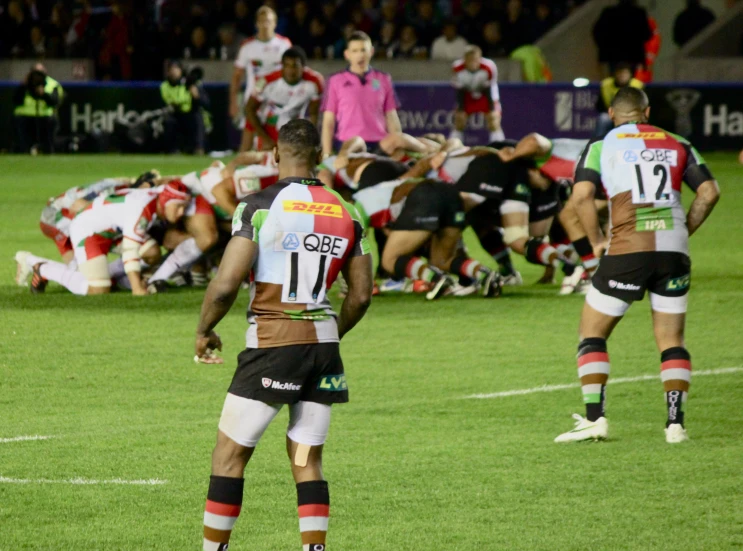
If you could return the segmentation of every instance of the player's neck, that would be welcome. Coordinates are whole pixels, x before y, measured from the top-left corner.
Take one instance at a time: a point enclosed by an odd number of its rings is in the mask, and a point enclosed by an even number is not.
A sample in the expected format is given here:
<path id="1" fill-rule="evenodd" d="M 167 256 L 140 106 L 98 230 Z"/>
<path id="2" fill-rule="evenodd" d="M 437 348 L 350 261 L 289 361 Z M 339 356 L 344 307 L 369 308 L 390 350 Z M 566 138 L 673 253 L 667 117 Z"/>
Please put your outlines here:
<path id="1" fill-rule="evenodd" d="M 275 33 L 267 34 L 261 34 L 260 32 L 256 34 L 256 39 L 262 42 L 268 42 L 274 38 L 275 37 Z"/>
<path id="2" fill-rule="evenodd" d="M 314 167 L 310 167 L 303 163 L 290 163 L 282 162 L 279 167 L 278 179 L 281 180 L 288 178 L 315 178 L 316 174 L 315 173 Z"/>
<path id="3" fill-rule="evenodd" d="M 362 76 L 366 74 L 369 70 L 370 69 L 370 65 L 366 64 L 368 65 L 358 67 L 351 65 L 348 69 L 353 73 Z"/>

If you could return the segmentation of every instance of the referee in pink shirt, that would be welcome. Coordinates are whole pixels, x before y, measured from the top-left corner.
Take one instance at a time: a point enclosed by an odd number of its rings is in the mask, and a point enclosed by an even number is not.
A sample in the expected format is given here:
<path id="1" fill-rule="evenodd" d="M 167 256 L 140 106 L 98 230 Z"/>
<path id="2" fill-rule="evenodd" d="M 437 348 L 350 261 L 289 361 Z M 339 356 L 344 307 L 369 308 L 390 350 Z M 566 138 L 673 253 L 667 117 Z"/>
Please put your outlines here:
<path id="1" fill-rule="evenodd" d="M 390 75 L 369 66 L 374 52 L 369 36 L 365 32 L 356 31 L 349 38 L 344 55 L 349 64 L 346 70 L 332 75 L 328 80 L 323 105 L 322 140 L 323 158 L 333 153 L 334 138 L 340 143 L 358 135 L 365 140 L 371 150 L 387 135 L 394 132 L 401 132 L 401 126 L 397 111 L 399 104 L 394 91 Z"/>

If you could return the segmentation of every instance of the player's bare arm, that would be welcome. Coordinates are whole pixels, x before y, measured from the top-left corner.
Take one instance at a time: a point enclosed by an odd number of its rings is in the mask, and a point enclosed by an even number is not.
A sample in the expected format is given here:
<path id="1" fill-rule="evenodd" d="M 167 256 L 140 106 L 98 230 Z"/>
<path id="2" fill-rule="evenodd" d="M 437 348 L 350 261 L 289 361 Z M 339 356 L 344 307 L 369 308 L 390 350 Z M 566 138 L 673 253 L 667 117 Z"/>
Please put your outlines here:
<path id="1" fill-rule="evenodd" d="M 239 67 L 235 67 L 234 66 L 229 88 L 229 114 L 231 118 L 235 118 L 239 112 L 238 93 L 240 89 L 246 73 L 245 69 Z"/>
<path id="2" fill-rule="evenodd" d="M 719 186 L 715 180 L 708 180 L 700 185 L 696 191 L 696 195 L 687 214 L 687 227 L 690 236 L 697 231 L 712 211 L 719 199 L 720 195 Z"/>
<path id="3" fill-rule="evenodd" d="M 235 194 L 233 181 L 232 177 L 229 177 L 213 188 L 212 193 L 216 199 L 217 205 L 231 216 L 233 215 L 239 203 Z"/>
<path id="4" fill-rule="evenodd" d="M 258 116 L 258 110 L 261 104 L 259 100 L 252 96 L 251 96 L 246 106 L 246 110 L 245 111 L 247 120 L 253 127 L 258 135 L 261 139 L 264 149 L 272 149 L 275 145 L 274 141 L 265 130 Z"/>
<path id="5" fill-rule="evenodd" d="M 549 139 L 537 133 L 531 133 L 520 140 L 514 148 L 506 148 L 499 150 L 498 154 L 506 163 L 517 159 L 528 158 L 534 158 L 546 155 L 549 153 L 551 146 Z"/>
<path id="6" fill-rule="evenodd" d="M 430 170 L 438 170 L 443 164 L 446 159 L 447 154 L 443 152 L 439 152 L 424 158 L 419 161 L 409 170 L 400 177 L 400 179 L 419 178 L 425 177 Z"/>
<path id="7" fill-rule="evenodd" d="M 248 276 L 258 254 L 258 245 L 249 239 L 237 236 L 231 239 L 222 258 L 217 274 L 208 287 L 202 305 L 200 318 L 196 333 L 195 353 L 198 358 L 203 358 L 208 355 L 207 350 L 221 349 L 221 342 L 218 335 L 213 331 L 216 326 L 229 311 L 239 291 L 241 284 Z"/>
<path id="8" fill-rule="evenodd" d="M 332 154 L 333 150 L 333 139 L 336 123 L 335 114 L 329 111 L 324 111 L 323 116 L 321 135 L 322 154 L 324 158 Z"/>
<path id="9" fill-rule="evenodd" d="M 397 110 L 392 110 L 385 113 L 386 129 L 389 134 L 402 132 L 401 124 Z"/>
<path id="10" fill-rule="evenodd" d="M 601 231 L 598 215 L 594 201 L 595 193 L 595 185 L 591 182 L 586 181 L 576 182 L 573 189 L 572 199 L 575 211 L 582 226 L 586 232 L 588 237 L 595 249 L 602 249 L 596 252 L 601 253 L 605 247 L 604 237 Z"/>
<path id="11" fill-rule="evenodd" d="M 363 318 L 371 302 L 373 283 L 372 259 L 370 253 L 350 258 L 344 267 L 342 271 L 349 288 L 348 293 L 342 305 L 338 320 L 338 332 L 341 339 Z"/>
<path id="12" fill-rule="evenodd" d="M 307 110 L 307 117 L 314 126 L 317 126 L 319 121 L 320 103 L 321 103 L 319 99 L 313 100 L 309 103 Z"/>

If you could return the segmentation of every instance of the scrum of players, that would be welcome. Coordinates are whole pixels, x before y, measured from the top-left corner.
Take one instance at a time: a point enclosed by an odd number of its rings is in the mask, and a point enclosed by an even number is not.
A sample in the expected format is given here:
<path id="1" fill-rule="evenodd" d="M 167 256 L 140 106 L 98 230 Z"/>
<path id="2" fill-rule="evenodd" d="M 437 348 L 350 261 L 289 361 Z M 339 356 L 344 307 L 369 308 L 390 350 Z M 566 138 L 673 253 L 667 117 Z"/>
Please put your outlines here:
<path id="1" fill-rule="evenodd" d="M 411 291 L 424 293 L 428 300 L 479 293 L 487 298 L 501 295 L 502 287 L 524 283 L 510 258 L 515 253 L 546 269 L 539 283 L 551 283 L 560 271 L 564 274 L 560 295 L 586 292 L 598 261 L 568 198 L 574 169 L 586 141 L 548 138 L 533 133 L 516 142 L 502 139 L 496 69 L 474 46 L 453 67 L 453 83 L 458 92 L 454 131 L 448 139 L 438 134 L 415 137 L 402 133 L 389 134 L 370 152 L 361 137 L 348 140 L 317 168 L 318 178 L 355 204 L 375 238 L 379 255 L 379 283 L 374 292 Z M 271 151 L 245 151 L 226 164 L 216 161 L 200 171 L 166 177 L 151 169 L 137 178 L 111 178 L 68 190 L 49 200 L 41 215 L 41 231 L 56 243 L 62 262 L 19 251 L 16 282 L 40 294 L 51 280 L 79 295 L 100 294 L 123 289 L 138 295 L 160 293 L 175 285 L 205 286 L 228 240 L 232 216 L 242 199 L 276 182 L 278 171 Z M 321 76 L 307 67 L 301 50 L 290 48 L 282 54 L 281 67 L 257 85 L 247 105 L 248 117 L 265 149 L 271 148 L 280 125 L 306 113 L 315 120 L 324 83 Z M 473 147 L 463 146 L 460 130 L 473 113 L 483 113 L 488 123 L 491 143 Z M 468 256 L 461 234 L 470 225 L 484 249 L 498 262 L 494 271 Z M 119 254 L 119 259 L 108 263 L 109 253 Z"/>
<path id="2" fill-rule="evenodd" d="M 586 291 L 598 262 L 568 199 L 573 172 L 585 142 L 574 140 L 549 139 L 534 133 L 515 143 L 503 141 L 469 148 L 458 139 L 433 134 L 417 138 L 404 134 L 392 134 L 380 142 L 376 151 L 370 151 L 359 137 L 344 142 L 337 154 L 325 159 L 317 169 L 318 178 L 354 203 L 378 246 L 381 281 L 375 292 L 412 291 L 424 293 L 427 299 L 476 294 L 491 298 L 501 294 L 503 286 L 523 284 L 510 259 L 515 253 L 546 269 L 540 283 L 550 283 L 557 272 L 565 273 L 560 294 Z M 62 258 L 58 261 L 23 252 L 17 253 L 17 282 L 40 294 L 51 280 L 79 295 L 100 294 L 123 289 L 137 295 L 160 293 L 176 285 L 204 286 L 228 240 L 232 216 L 243 198 L 276 183 L 278 172 L 272 152 L 242 152 L 226 164 L 216 160 L 201 171 L 165 176 L 152 169 L 135 178 L 112 178 L 64 191 L 41 210 L 41 232 L 54 241 Z M 471 226 L 483 248 L 497 261 L 498 269 L 490 269 L 470 257 L 462 241 L 462 231 Z M 109 253 L 119 257 L 109 263 Z"/>

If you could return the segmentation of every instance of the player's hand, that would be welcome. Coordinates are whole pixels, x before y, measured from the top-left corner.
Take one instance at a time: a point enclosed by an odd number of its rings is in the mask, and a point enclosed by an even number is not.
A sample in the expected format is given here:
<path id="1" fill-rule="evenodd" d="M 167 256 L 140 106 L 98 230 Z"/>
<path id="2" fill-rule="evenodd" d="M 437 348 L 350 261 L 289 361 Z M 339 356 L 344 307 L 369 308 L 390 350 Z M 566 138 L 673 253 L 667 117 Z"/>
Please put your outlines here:
<path id="1" fill-rule="evenodd" d="M 216 350 L 222 351 L 222 343 L 219 335 L 212 331 L 206 336 L 197 335 L 195 345 L 195 354 L 194 361 L 198 363 L 211 364 L 222 364 L 224 359 L 216 355 Z"/>
<path id="2" fill-rule="evenodd" d="M 605 239 L 595 245 L 593 248 L 593 253 L 596 258 L 599 259 L 604 255 L 608 247 L 608 243 Z"/>
<path id="3" fill-rule="evenodd" d="M 239 112 L 239 107 L 237 102 L 235 98 L 230 101 L 229 110 L 229 115 L 231 119 L 232 119 L 236 118 Z"/>

